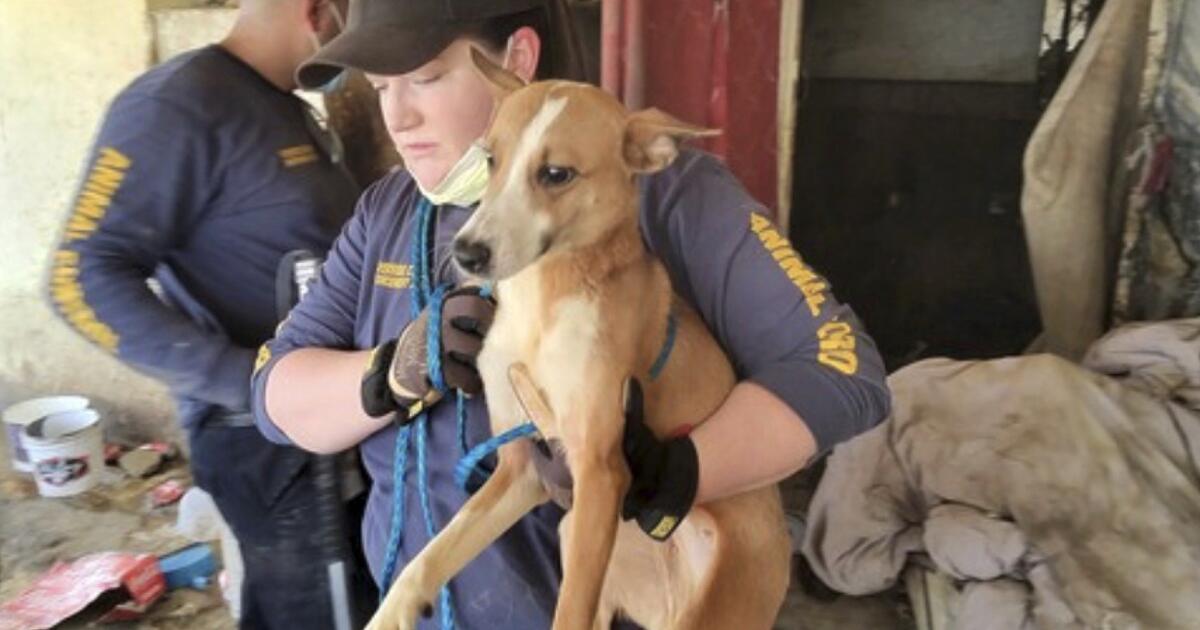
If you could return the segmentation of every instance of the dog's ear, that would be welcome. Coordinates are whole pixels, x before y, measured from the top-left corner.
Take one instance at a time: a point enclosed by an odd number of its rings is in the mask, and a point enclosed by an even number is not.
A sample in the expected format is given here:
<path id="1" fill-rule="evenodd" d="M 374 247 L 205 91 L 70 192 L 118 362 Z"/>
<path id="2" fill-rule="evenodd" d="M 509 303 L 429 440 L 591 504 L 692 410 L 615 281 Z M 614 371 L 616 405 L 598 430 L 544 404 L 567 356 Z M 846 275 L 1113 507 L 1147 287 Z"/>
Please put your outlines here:
<path id="1" fill-rule="evenodd" d="M 519 76 L 507 70 L 493 61 L 481 50 L 472 45 L 471 50 L 472 60 L 476 68 L 490 88 L 497 101 L 501 100 L 526 84 Z"/>
<path id="2" fill-rule="evenodd" d="M 640 173 L 651 173 L 664 169 L 676 158 L 681 142 L 692 138 L 718 135 L 720 131 L 696 126 L 679 120 L 655 108 L 650 108 L 630 114 L 626 119 L 623 151 L 625 160 L 632 171 Z"/>

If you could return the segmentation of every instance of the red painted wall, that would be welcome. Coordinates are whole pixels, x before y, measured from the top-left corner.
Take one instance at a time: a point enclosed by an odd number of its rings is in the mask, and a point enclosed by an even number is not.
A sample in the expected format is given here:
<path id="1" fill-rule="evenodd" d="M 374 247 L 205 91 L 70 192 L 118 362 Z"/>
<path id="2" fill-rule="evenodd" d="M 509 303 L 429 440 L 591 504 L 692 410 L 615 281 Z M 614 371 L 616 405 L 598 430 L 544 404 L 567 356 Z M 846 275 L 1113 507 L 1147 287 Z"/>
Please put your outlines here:
<path id="1" fill-rule="evenodd" d="M 702 146 L 723 156 L 751 194 L 774 210 L 776 205 L 776 110 L 779 45 L 779 0 L 644 0 L 645 104 L 658 107 L 690 122 L 724 129 L 723 136 L 705 141 Z"/>

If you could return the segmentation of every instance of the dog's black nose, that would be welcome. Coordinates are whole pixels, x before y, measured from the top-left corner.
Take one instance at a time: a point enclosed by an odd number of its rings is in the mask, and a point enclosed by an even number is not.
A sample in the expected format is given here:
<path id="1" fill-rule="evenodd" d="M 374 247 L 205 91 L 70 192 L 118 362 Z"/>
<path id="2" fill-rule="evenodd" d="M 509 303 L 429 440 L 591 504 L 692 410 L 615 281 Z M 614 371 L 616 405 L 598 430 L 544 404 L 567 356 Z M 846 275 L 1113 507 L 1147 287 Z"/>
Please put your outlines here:
<path id="1" fill-rule="evenodd" d="M 453 246 L 453 254 L 457 263 L 463 270 L 473 274 L 481 274 L 487 270 L 491 255 L 490 248 L 480 242 L 455 239 Z"/>

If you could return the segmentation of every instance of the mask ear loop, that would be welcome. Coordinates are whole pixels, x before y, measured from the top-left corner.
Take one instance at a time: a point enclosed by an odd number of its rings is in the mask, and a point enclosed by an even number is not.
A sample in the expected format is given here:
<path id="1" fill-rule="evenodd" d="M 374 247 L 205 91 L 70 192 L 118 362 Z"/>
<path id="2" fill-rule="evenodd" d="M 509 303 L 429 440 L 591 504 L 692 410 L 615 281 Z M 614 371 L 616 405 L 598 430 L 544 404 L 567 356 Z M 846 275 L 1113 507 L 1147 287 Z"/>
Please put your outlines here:
<path id="1" fill-rule="evenodd" d="M 345 29 L 345 23 L 341 12 L 336 3 L 331 0 L 327 3 L 334 21 L 338 27 L 338 34 L 341 34 Z M 310 40 L 313 44 L 315 50 L 320 50 L 321 44 L 318 36 L 316 32 L 311 30 L 307 33 Z"/>
<path id="2" fill-rule="evenodd" d="M 516 73 L 515 70 L 509 67 L 510 58 L 510 54 L 512 50 L 513 35 L 510 35 L 506 41 L 505 47 L 505 51 L 501 67 L 510 72 Z M 522 83 L 529 83 L 522 78 L 521 78 Z"/>
<path id="3" fill-rule="evenodd" d="M 331 0 L 329 6 L 334 20 L 338 27 L 338 34 L 341 34 L 345 29 L 345 22 L 342 14 L 336 3 Z"/>
<path id="4" fill-rule="evenodd" d="M 509 55 L 512 51 L 512 37 L 510 34 L 508 40 L 504 40 L 504 61 L 500 61 L 500 67 L 504 68 L 504 70 L 508 70 L 511 72 L 509 69 Z"/>

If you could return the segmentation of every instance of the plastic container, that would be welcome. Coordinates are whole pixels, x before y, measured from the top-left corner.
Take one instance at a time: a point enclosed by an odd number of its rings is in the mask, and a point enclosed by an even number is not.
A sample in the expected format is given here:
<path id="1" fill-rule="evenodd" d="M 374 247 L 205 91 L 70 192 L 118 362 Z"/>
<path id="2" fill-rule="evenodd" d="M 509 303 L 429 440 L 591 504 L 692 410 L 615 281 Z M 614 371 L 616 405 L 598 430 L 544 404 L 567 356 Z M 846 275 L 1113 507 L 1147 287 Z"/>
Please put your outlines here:
<path id="1" fill-rule="evenodd" d="M 21 437 L 23 445 L 33 466 L 33 473 L 39 493 L 45 497 L 64 497 L 81 493 L 95 486 L 100 477 L 100 471 L 104 465 L 103 443 L 99 413 L 92 409 L 80 409 L 51 414 L 27 425 Z"/>
<path id="2" fill-rule="evenodd" d="M 159 557 L 159 566 L 166 580 L 167 588 L 172 589 L 187 587 L 201 589 L 205 588 L 217 569 L 211 546 L 206 543 L 194 543 L 175 552 Z"/>
<path id="3" fill-rule="evenodd" d="M 71 411 L 87 408 L 89 403 L 87 398 L 80 396 L 65 395 L 36 398 L 23 401 L 6 408 L 3 413 L 3 418 L 12 465 L 19 472 L 32 472 L 33 468 L 27 453 L 22 444 L 22 434 L 26 426 L 39 419 L 58 412 Z"/>
<path id="4" fill-rule="evenodd" d="M 244 577 L 244 571 L 239 545 L 227 523 L 224 521 L 210 495 L 200 488 L 194 487 L 187 490 L 179 503 L 176 530 L 185 536 L 195 541 L 220 540 L 222 570 L 219 576 L 219 582 L 222 593 L 235 620 L 240 619 L 241 613 L 241 590 Z"/>

